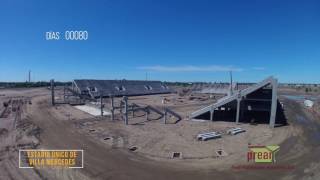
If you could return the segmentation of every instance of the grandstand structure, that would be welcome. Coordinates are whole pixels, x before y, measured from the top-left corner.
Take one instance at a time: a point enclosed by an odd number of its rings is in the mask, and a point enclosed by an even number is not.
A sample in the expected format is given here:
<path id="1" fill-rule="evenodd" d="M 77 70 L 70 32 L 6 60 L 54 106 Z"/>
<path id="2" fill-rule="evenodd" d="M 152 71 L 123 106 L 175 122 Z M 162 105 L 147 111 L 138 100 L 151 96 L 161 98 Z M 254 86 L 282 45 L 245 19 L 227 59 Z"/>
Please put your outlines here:
<path id="1" fill-rule="evenodd" d="M 172 91 L 168 86 L 160 81 L 153 81 L 131 80 L 104 80 L 82 79 L 77 79 L 72 82 L 71 90 L 77 94 L 83 96 L 87 96 L 91 98 L 96 98 L 114 96 L 137 96 L 141 95 L 162 94 L 171 93 Z"/>
<path id="2" fill-rule="evenodd" d="M 269 77 L 264 80 L 256 84 L 244 89 L 235 91 L 233 93 L 226 96 L 220 99 L 215 103 L 205 107 L 193 112 L 190 117 L 193 119 L 201 119 L 215 121 L 232 121 L 237 123 L 241 122 L 260 123 L 268 123 L 272 128 L 277 124 L 286 124 L 286 120 L 282 117 L 284 117 L 282 109 L 277 97 L 277 91 L 278 83 L 276 78 Z"/>
<path id="3" fill-rule="evenodd" d="M 249 87 L 253 85 L 253 83 L 239 83 L 235 82 L 234 84 L 233 82 L 231 87 L 230 85 L 230 83 L 196 83 L 191 87 L 192 91 L 196 93 L 209 94 L 225 94 L 229 95 L 230 91 L 230 87 L 233 91 L 242 90 Z"/>

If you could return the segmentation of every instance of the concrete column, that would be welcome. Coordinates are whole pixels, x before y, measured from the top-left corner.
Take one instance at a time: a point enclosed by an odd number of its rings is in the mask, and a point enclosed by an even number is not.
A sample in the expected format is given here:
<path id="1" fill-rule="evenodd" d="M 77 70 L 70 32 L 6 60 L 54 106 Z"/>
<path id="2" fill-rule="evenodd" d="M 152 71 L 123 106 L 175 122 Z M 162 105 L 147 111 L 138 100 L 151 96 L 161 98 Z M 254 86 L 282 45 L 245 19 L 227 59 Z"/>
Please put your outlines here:
<path id="1" fill-rule="evenodd" d="M 166 124 L 167 118 L 167 110 L 168 109 L 164 108 L 164 115 L 163 119 L 164 117 L 163 121 L 164 119 L 164 124 Z"/>
<path id="2" fill-rule="evenodd" d="M 273 79 L 272 82 L 272 99 L 271 106 L 270 119 L 269 124 L 271 128 L 274 128 L 275 124 L 275 121 L 277 109 L 277 89 L 278 83 L 276 79 Z"/>
<path id="3" fill-rule="evenodd" d="M 114 119 L 114 100 L 113 95 L 110 95 L 111 101 L 111 118 L 113 122 Z"/>
<path id="4" fill-rule="evenodd" d="M 101 112 L 101 116 L 103 116 L 103 98 L 101 94 L 100 97 L 100 106 Z"/>
<path id="5" fill-rule="evenodd" d="M 52 102 L 53 107 L 55 104 L 55 98 L 54 85 L 54 79 L 53 79 L 49 82 L 51 82 L 51 90 Z"/>
<path id="6" fill-rule="evenodd" d="M 124 109 L 125 113 L 124 111 L 124 117 L 125 125 L 128 125 L 128 99 L 125 95 L 123 98 L 124 102 Z"/>
<path id="7" fill-rule="evenodd" d="M 236 122 L 238 125 L 239 122 L 240 114 L 240 110 L 241 106 L 240 108 L 241 104 L 241 100 L 239 97 L 237 100 L 237 105 L 236 118 Z"/>
<path id="8" fill-rule="evenodd" d="M 214 111 L 214 110 L 211 106 L 210 115 L 210 120 L 213 121 Z"/>

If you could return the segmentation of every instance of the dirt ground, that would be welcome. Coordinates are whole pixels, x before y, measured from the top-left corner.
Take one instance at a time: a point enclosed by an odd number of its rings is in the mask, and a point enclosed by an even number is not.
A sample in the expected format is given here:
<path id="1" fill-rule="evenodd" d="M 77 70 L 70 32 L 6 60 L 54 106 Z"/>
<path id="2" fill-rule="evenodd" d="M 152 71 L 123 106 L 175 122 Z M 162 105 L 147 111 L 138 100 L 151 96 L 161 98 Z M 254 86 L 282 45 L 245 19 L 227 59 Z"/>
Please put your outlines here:
<path id="1" fill-rule="evenodd" d="M 253 126 L 248 124 L 235 125 L 229 122 L 196 122 L 188 120 L 188 113 L 215 101 L 215 99 L 202 96 L 194 97 L 182 97 L 175 95 L 161 95 L 132 97 L 128 100 L 142 106 L 151 104 L 158 109 L 162 107 L 161 99 L 165 97 L 172 100 L 165 105 L 182 115 L 182 120 L 176 123 L 172 118 L 167 125 L 154 114 L 150 114 L 150 120 L 146 121 L 143 112 L 137 113 L 133 119 L 129 114 L 129 125 L 124 125 L 117 114 L 116 119 L 113 123 L 109 117 L 95 117 L 65 104 L 52 107 L 50 103 L 50 92 L 44 88 L 36 88 L 32 89 L 20 89 L 0 90 L 1 113 L 4 109 L 1 104 L 10 99 L 15 100 L 15 107 L 19 106 L 20 110 L 11 111 L 7 117 L 0 118 L 0 179 L 102 179 L 255 179 L 320 179 L 319 169 L 320 141 L 320 133 L 319 116 L 317 107 L 310 109 L 305 108 L 302 103 L 281 97 L 289 124 L 288 126 L 271 129 L 264 125 Z M 84 149 L 84 169 L 18 169 L 18 150 L 31 148 L 50 149 Z M 248 143 L 265 145 L 274 144 L 280 144 L 280 150 L 277 155 L 277 165 L 292 165 L 295 168 L 288 170 L 238 170 L 232 169 L 233 165 L 247 164 L 246 154 L 248 150 Z M 224 132 L 230 127 L 240 127 L 248 131 L 235 136 L 225 135 L 220 139 L 202 142 L 196 140 L 195 136 L 201 132 L 214 131 Z M 183 158 L 171 159 L 172 152 L 181 152 Z M 226 156 L 218 157 L 216 151 L 222 148 Z M 138 148 L 133 152 L 129 150 L 133 146 Z M 291 92 L 280 92 L 284 94 Z"/>

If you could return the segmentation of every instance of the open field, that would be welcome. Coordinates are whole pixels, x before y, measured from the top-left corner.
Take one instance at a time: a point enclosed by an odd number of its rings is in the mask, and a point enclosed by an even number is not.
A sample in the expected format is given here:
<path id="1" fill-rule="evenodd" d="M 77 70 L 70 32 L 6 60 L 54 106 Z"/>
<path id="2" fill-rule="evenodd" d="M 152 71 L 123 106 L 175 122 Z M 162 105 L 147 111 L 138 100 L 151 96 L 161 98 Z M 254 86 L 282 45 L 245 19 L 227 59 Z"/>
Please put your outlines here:
<path id="1" fill-rule="evenodd" d="M 177 123 L 175 118 L 169 118 L 167 124 L 163 124 L 163 119 L 156 113 L 151 113 L 147 121 L 144 112 L 138 112 L 133 116 L 129 112 L 129 125 L 124 125 L 117 111 L 113 122 L 109 116 L 100 117 L 92 115 L 66 104 L 51 106 L 50 91 L 44 88 L 35 88 L 33 89 L 2 89 L 0 99 L 1 104 L 11 99 L 12 103 L 10 111 L 6 117 L 0 118 L 0 179 L 114 179 L 243 179 L 319 179 L 320 135 L 319 108 L 318 104 L 312 109 L 306 109 L 301 102 L 287 98 L 281 95 L 297 95 L 302 94 L 285 90 L 280 92 L 280 100 L 284 105 L 289 125 L 272 129 L 265 124 L 252 125 L 246 124 L 237 125 L 232 122 L 214 122 L 206 121 L 202 122 L 192 121 L 188 118 L 189 113 L 203 106 L 213 103 L 217 100 L 207 95 L 180 96 L 176 94 L 156 95 L 129 97 L 129 103 L 134 103 L 140 106 L 151 105 L 156 108 L 161 109 L 163 105 L 160 101 L 164 98 L 170 99 L 166 105 L 183 117 Z M 84 169 L 77 170 L 67 169 L 18 169 L 18 150 L 26 148 L 55 149 L 83 149 L 85 154 L 84 163 Z M 277 163 L 283 165 L 290 165 L 295 168 L 288 170 L 238 170 L 232 169 L 233 165 L 247 164 L 246 155 L 249 143 L 262 145 L 279 144 L 281 149 L 277 154 Z M 196 141 L 196 134 L 208 131 L 218 131 L 223 133 L 223 138 L 207 141 Z M 234 136 L 226 135 L 225 131 L 232 127 L 241 127 L 247 132 Z M 181 152 L 181 158 L 171 158 L 173 152 Z M 218 156 L 217 149 L 225 152 L 224 156 Z M 57 99 L 61 99 L 61 92 L 57 92 Z M 106 106 L 107 111 L 109 102 L 105 100 Z M 129 149 L 133 147 L 137 147 L 133 152 Z M 87 105 L 95 107 L 93 103 Z M 1 112 L 5 109 L 1 106 Z M 116 104 L 119 99 L 115 98 Z"/>

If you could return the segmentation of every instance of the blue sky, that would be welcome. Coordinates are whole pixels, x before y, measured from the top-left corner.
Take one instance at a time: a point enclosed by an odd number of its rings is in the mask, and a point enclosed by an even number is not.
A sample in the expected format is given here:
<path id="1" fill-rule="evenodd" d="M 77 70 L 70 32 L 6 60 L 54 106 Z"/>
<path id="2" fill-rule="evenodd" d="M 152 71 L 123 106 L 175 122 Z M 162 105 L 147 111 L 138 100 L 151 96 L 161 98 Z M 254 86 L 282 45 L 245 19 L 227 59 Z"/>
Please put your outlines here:
<path id="1" fill-rule="evenodd" d="M 320 83 L 320 1 L 308 0 L 304 1 L 254 0 L 223 0 L 197 0 L 192 1 L 186 0 L 104 0 L 55 1 L 33 0 L 0 0 L 0 81 L 26 81 L 29 68 L 32 72 L 32 79 L 36 81 L 54 79 L 63 81 L 79 78 L 118 79 L 144 79 L 147 72 L 149 79 L 173 81 L 225 81 L 229 78 L 228 71 L 233 69 L 235 81 L 258 81 L 270 75 L 274 75 L 282 82 Z M 87 30 L 90 38 L 86 41 L 49 41 L 45 39 L 45 31 L 58 31 L 62 33 L 69 30 Z"/>

